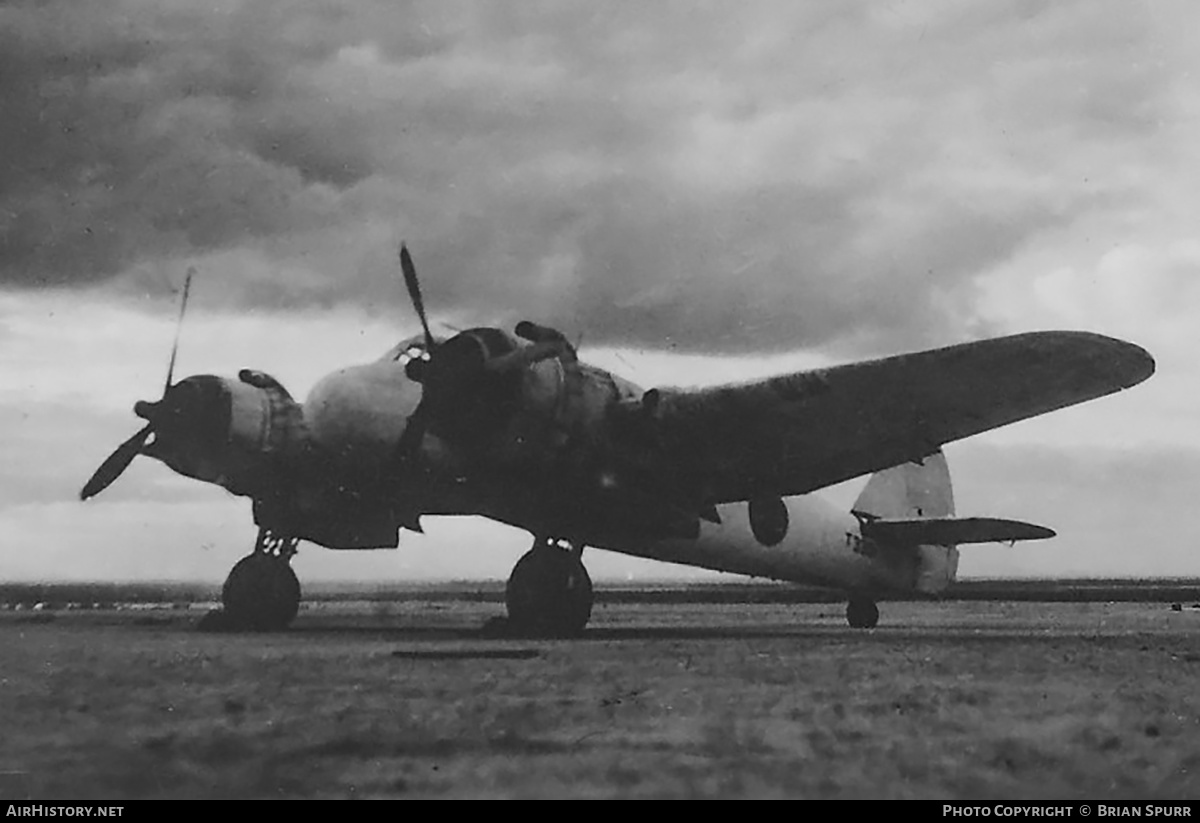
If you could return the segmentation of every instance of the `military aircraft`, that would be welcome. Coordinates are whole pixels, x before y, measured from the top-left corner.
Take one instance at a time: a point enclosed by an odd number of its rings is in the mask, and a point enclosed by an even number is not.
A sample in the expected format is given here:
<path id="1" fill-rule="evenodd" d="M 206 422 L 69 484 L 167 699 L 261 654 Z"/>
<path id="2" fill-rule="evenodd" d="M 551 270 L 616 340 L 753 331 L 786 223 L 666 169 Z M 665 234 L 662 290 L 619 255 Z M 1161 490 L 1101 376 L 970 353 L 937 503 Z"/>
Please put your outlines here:
<path id="1" fill-rule="evenodd" d="M 302 405 L 270 374 L 244 369 L 234 378 L 198 374 L 172 383 L 178 330 L 162 398 L 133 406 L 146 425 L 110 455 L 80 492 L 85 501 L 111 484 L 138 454 L 155 458 L 177 472 L 250 498 L 258 535 L 253 551 L 234 566 L 222 589 L 221 625 L 236 629 L 284 629 L 297 614 L 301 588 L 289 563 L 301 539 L 336 550 L 398 547 L 400 529 L 419 531 L 425 515 L 482 515 L 531 532 L 534 546 L 516 564 L 505 587 L 508 626 L 523 635 L 571 636 L 582 632 L 591 614 L 594 591 L 581 557 L 585 546 L 723 571 L 835 587 L 848 593 L 847 620 L 854 628 L 877 625 L 877 599 L 890 592 L 940 593 L 955 579 L 959 544 L 1049 538 L 1052 530 L 1019 521 L 956 516 L 943 444 L 1134 386 L 1154 373 L 1154 359 L 1137 345 L 1092 333 L 1065 331 L 1026 333 L 737 384 L 686 390 L 664 387 L 646 389 L 582 361 L 563 333 L 525 320 L 510 334 L 498 328 L 471 328 L 444 339 L 431 332 L 411 254 L 400 246 L 401 274 L 424 333 L 397 344 L 376 362 L 341 369 L 318 382 Z M 850 513 L 837 510 L 809 492 L 874 472 Z M 188 272 L 178 319 L 182 324 L 192 272 Z"/>

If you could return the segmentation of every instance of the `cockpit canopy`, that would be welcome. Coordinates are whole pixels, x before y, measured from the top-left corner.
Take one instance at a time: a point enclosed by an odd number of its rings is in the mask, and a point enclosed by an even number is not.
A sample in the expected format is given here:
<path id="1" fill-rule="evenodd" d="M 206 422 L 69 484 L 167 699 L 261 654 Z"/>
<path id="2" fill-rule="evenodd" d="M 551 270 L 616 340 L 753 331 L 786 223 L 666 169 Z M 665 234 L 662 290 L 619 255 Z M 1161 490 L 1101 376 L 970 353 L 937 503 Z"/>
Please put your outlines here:
<path id="1" fill-rule="evenodd" d="M 518 349 L 518 344 L 512 336 L 500 329 L 491 327 L 477 327 L 462 332 L 449 339 L 435 336 L 434 341 L 439 348 L 451 340 L 458 338 L 475 340 L 475 345 L 480 348 L 486 359 L 508 354 Z M 402 340 L 386 352 L 379 360 L 397 362 L 405 366 L 410 360 L 427 359 L 429 354 L 424 334 L 418 334 Z"/>
<path id="2" fill-rule="evenodd" d="M 379 361 L 398 362 L 403 366 L 411 360 L 423 358 L 427 354 L 426 343 L 424 335 L 420 334 L 403 339 L 385 352 Z M 440 345 L 445 339 L 435 337 L 435 341 Z"/>

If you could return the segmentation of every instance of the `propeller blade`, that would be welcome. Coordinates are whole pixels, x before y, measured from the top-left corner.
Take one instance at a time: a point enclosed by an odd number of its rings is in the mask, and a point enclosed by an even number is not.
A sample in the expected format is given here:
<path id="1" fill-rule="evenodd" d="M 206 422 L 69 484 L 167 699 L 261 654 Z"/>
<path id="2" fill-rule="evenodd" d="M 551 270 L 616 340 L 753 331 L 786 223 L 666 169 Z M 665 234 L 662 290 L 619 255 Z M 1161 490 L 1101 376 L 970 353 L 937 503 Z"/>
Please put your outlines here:
<path id="1" fill-rule="evenodd" d="M 80 492 L 80 500 L 86 500 L 102 491 L 120 476 L 141 451 L 153 430 L 153 426 L 148 424 L 135 434 L 116 448 L 103 462 Z"/>
<path id="2" fill-rule="evenodd" d="M 395 453 L 397 457 L 403 460 L 410 458 L 416 453 L 422 443 L 427 426 L 428 407 L 423 400 L 408 418 L 405 428 L 396 447 Z"/>
<path id="3" fill-rule="evenodd" d="M 167 376 L 163 392 L 164 396 L 172 384 L 174 370 L 184 316 L 187 304 L 191 280 L 196 271 L 195 266 L 190 266 L 186 274 L 175 338 L 171 354 Z"/>
<path id="4" fill-rule="evenodd" d="M 427 318 L 420 290 L 419 283 L 413 262 L 405 244 L 402 243 L 400 249 L 400 259 L 403 277 L 407 291 L 422 324 L 426 341 L 426 350 L 432 353 L 436 345 Z"/>

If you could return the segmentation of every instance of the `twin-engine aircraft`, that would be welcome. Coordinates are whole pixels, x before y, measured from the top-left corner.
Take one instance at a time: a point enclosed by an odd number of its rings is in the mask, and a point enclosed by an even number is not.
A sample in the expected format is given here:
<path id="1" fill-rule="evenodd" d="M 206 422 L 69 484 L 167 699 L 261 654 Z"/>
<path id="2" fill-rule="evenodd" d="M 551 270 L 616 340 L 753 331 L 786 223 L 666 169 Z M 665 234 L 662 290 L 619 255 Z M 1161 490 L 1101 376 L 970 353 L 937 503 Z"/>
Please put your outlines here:
<path id="1" fill-rule="evenodd" d="M 302 405 L 270 374 L 244 369 L 235 379 L 201 374 L 172 383 L 178 332 L 162 398 L 133 407 L 146 425 L 110 455 L 80 492 L 85 500 L 111 484 L 138 454 L 153 457 L 178 472 L 250 498 L 258 535 L 253 552 L 235 565 L 224 584 L 217 624 L 231 629 L 278 630 L 290 624 L 300 605 L 300 586 L 289 562 L 301 539 L 335 550 L 397 547 L 401 528 L 420 532 L 424 515 L 481 515 L 530 531 L 534 546 L 516 563 L 505 588 L 508 628 L 523 635 L 570 636 L 582 632 L 591 614 L 594 590 L 581 558 L 585 546 L 722 571 L 834 587 L 848 593 L 847 620 L 852 627 L 874 628 L 880 615 L 875 600 L 888 593 L 939 593 L 955 580 L 959 544 L 1047 538 L 1052 530 L 1013 520 L 956 517 L 943 444 L 1134 386 L 1155 371 L 1151 355 L 1133 344 L 1091 333 L 1059 331 L 1027 333 L 744 383 L 697 389 L 643 388 L 581 360 L 562 332 L 524 321 L 510 334 L 498 328 L 472 328 L 443 340 L 431 333 L 413 262 L 401 246 L 402 275 L 424 334 L 401 342 L 376 362 L 344 368 L 320 380 Z M 808 493 L 874 472 L 850 513 L 838 510 Z M 190 271 L 179 315 L 186 309 Z"/>

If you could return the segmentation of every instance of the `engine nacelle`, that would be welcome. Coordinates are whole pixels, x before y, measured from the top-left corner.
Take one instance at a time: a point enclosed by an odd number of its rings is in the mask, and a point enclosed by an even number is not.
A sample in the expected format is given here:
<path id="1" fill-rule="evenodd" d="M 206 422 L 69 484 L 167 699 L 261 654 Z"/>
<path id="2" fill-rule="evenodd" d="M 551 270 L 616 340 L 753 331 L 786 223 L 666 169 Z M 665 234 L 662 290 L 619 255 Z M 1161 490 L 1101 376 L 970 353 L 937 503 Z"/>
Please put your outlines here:
<path id="1" fill-rule="evenodd" d="M 406 378 L 402 364 L 388 360 L 341 369 L 318 382 L 305 401 L 304 410 L 307 431 L 313 442 L 330 458 L 362 466 L 379 466 L 396 459 L 395 452 L 410 416 L 420 401 L 422 387 Z"/>

